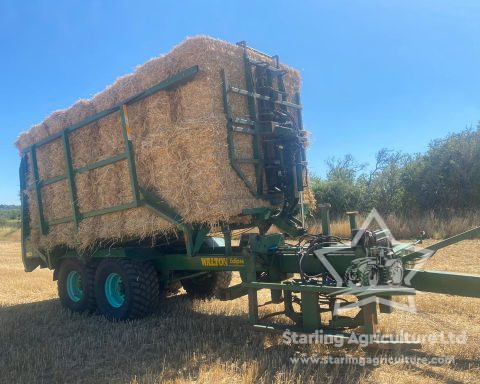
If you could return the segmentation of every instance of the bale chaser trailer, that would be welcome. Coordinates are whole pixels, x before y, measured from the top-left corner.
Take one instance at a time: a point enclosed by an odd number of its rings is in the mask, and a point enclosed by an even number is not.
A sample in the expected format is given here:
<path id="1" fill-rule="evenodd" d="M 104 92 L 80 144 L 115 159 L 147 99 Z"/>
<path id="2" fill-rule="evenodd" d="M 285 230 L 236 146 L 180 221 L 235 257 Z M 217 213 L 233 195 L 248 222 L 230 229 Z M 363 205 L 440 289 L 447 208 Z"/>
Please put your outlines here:
<path id="1" fill-rule="evenodd" d="M 255 198 L 265 201 L 265 206 L 242 209 L 240 220 L 219 222 L 215 225 L 186 222 L 179 211 L 162 197 L 142 185 L 137 176 L 135 153 L 128 116 L 129 107 L 156 94 L 184 87 L 203 71 L 201 66 L 188 67 L 147 89 L 23 149 L 20 170 L 22 213 L 22 257 L 26 272 L 30 272 L 38 267 L 53 269 L 62 306 L 74 311 L 97 311 L 112 320 L 136 319 L 147 315 L 161 307 L 161 298 L 168 290 L 181 285 L 190 296 L 202 298 L 215 296 L 222 300 L 232 300 L 247 295 L 249 320 L 256 329 L 269 330 L 287 329 L 310 333 L 320 329 L 325 334 L 344 335 L 347 329 L 360 328 L 365 334 L 376 334 L 378 303 L 382 312 L 391 311 L 385 301 L 395 296 L 414 295 L 416 290 L 470 297 L 480 297 L 480 276 L 423 270 L 415 271 L 415 265 L 425 255 L 415 250 L 415 244 L 398 244 L 391 241 L 388 231 L 357 228 L 355 213 L 349 213 L 352 236 L 351 245 L 331 233 L 327 204 L 319 207 L 322 213 L 322 234 L 308 234 L 305 225 L 306 206 L 304 199 L 306 164 L 305 145 L 306 135 L 302 125 L 300 95 L 287 93 L 283 81 L 285 71 L 281 69 L 278 56 L 268 56 L 241 43 L 245 70 L 246 90 L 231 85 L 226 70 L 220 73 L 227 136 L 228 163 Z M 35 214 L 39 219 L 35 229 L 45 236 L 55 226 L 69 223 L 78 228 L 85 219 L 137 208 L 144 207 L 175 226 L 176 230 L 159 240 L 134 238 L 117 244 L 100 243 L 83 250 L 66 247 L 43 249 L 33 242 L 30 215 Z M 91 172 L 117 162 L 126 162 L 132 198 L 131 202 L 90 211 L 81 211 L 78 206 L 76 184 L 78 175 Z M 72 134 L 108 116 L 120 115 L 124 151 L 113 156 L 78 168 L 72 162 L 70 139 Z M 42 206 L 44 190 L 47 186 L 64 181 L 68 184 L 71 215 L 53 220 L 46 220 Z M 55 140 L 62 144 L 66 173 L 48 178 L 40 178 L 37 161 L 37 150 Z M 284 311 L 259 318 L 258 290 L 271 290 L 271 302 L 284 304 Z M 253 158 L 240 158 L 236 156 L 234 134 L 246 135 L 254 140 Z M 355 317 L 340 316 L 334 308 L 346 306 L 344 295 L 358 299 L 360 311 Z M 476 228 L 428 247 L 433 251 L 480 234 L 480 229 Z M 249 116 L 236 116 L 231 107 L 231 95 L 243 97 L 248 106 Z M 242 164 L 254 165 L 256 180 L 254 184 L 244 173 Z M 272 321 L 273 316 L 282 314 L 292 321 L 290 325 Z M 240 272 L 241 283 L 230 287 L 232 271 Z M 239 242 L 232 242 L 232 235 L 254 228 L 256 233 L 242 233 Z M 34 199 L 37 212 L 31 212 L 28 199 Z"/>

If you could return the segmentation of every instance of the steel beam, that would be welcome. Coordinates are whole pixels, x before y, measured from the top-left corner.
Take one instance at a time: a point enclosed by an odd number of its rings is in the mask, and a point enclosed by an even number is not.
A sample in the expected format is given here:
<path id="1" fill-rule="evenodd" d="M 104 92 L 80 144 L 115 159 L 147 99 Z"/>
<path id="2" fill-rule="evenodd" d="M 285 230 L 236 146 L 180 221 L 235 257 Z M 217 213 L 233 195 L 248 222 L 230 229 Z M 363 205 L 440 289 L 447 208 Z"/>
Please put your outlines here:
<path id="1" fill-rule="evenodd" d="M 405 269 L 406 281 L 411 287 L 421 291 L 468 297 L 480 297 L 480 275 L 467 274 L 461 273 L 455 273 L 439 271 Z M 412 273 L 412 277 L 409 281 L 407 280 L 410 273 Z"/>

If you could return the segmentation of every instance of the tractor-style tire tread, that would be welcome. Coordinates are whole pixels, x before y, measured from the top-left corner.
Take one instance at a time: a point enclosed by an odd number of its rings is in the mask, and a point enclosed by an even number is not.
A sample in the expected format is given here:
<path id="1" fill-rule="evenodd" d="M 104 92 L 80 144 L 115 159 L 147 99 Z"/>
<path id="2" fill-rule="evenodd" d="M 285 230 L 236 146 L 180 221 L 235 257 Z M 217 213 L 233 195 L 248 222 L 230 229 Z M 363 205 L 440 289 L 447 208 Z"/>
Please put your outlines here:
<path id="1" fill-rule="evenodd" d="M 94 289 L 94 279 L 96 267 L 96 263 L 94 262 L 84 263 L 78 259 L 71 258 L 69 259 L 62 260 L 59 266 L 57 284 L 59 299 L 62 306 L 74 312 L 93 312 L 96 308 L 96 303 Z M 80 301 L 75 302 L 70 299 L 67 292 L 67 277 L 69 272 L 76 271 L 81 274 L 83 285 L 83 296 Z"/>
<path id="2" fill-rule="evenodd" d="M 114 260 L 110 259 L 101 262 L 98 268 L 95 280 L 95 291 L 99 308 L 102 313 L 108 318 L 112 320 L 131 320 L 144 317 L 154 312 L 158 309 L 160 298 L 160 290 L 157 272 L 151 262 L 137 262 L 126 259 L 120 259 Z M 110 306 L 104 295 L 104 279 L 111 271 L 118 273 L 122 276 L 123 282 L 128 285 L 128 296 L 124 304 L 121 309 L 116 309 Z"/>

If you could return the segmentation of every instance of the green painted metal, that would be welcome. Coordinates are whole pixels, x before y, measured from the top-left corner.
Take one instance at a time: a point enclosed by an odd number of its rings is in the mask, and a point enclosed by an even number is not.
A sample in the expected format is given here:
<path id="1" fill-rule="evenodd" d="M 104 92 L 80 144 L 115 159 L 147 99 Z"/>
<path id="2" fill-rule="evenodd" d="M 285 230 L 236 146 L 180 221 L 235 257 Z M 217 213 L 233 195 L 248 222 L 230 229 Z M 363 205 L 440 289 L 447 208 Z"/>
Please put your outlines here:
<path id="1" fill-rule="evenodd" d="M 38 166 L 36 158 L 36 146 L 32 145 L 30 148 L 30 158 L 32 165 L 32 170 L 34 182 L 34 186 L 36 202 L 40 231 L 44 236 L 47 232 L 48 228 L 44 218 L 42 197 L 41 195 L 40 178 L 39 180 Z"/>
<path id="2" fill-rule="evenodd" d="M 243 283 L 245 287 L 259 289 L 273 289 L 296 292 L 315 292 L 328 295 L 347 294 L 352 294 L 355 296 L 386 296 L 409 295 L 415 295 L 415 289 L 408 287 L 384 286 L 386 287 L 367 287 L 360 293 L 352 293 L 344 287 L 338 287 L 326 286 L 318 284 L 313 285 L 305 283 L 305 284 L 274 283 L 262 282 L 247 282 Z"/>
<path id="3" fill-rule="evenodd" d="M 186 248 L 186 252 L 188 256 L 193 256 L 199 249 L 205 237 L 209 230 L 209 228 L 205 226 L 201 226 L 198 231 L 194 230 L 191 226 L 185 223 L 183 217 L 164 200 L 144 189 L 140 187 L 140 191 L 143 197 L 142 203 L 150 210 L 159 216 L 170 222 L 183 232 L 185 238 Z"/>
<path id="4" fill-rule="evenodd" d="M 20 163 L 19 171 L 20 189 L 20 197 L 22 209 L 21 212 L 21 223 L 22 239 L 28 237 L 30 233 L 29 219 L 28 204 L 27 200 L 28 198 L 26 193 L 26 189 L 27 181 L 26 183 L 27 167 L 28 164 L 26 156 L 22 156 Z"/>
<path id="5" fill-rule="evenodd" d="M 260 233 L 264 234 L 271 225 L 275 225 L 279 230 L 295 238 L 305 234 L 305 229 L 299 225 L 302 223 L 291 216 L 286 216 L 279 214 L 278 210 L 276 211 L 266 208 L 253 208 L 251 209 L 245 209 L 242 211 L 242 215 L 249 215 L 254 217 L 255 225 L 260 228 Z"/>
<path id="6" fill-rule="evenodd" d="M 114 206 L 85 212 L 81 214 L 82 218 L 82 219 L 95 216 L 100 216 L 106 214 L 133 208 L 137 207 L 137 205 L 134 201 L 129 203 L 121 204 Z"/>
<path id="7" fill-rule="evenodd" d="M 307 331 L 313 331 L 321 328 L 320 308 L 318 304 L 319 300 L 319 293 L 314 291 L 301 291 L 301 302 L 302 324 L 302 328 Z"/>
<path id="8" fill-rule="evenodd" d="M 468 239 L 475 238 L 480 236 L 480 227 L 476 227 L 474 228 L 459 234 L 438 242 L 428 246 L 427 250 L 436 251 L 461 241 Z M 405 262 L 413 261 L 421 258 L 426 255 L 421 252 L 412 252 L 401 259 Z"/>
<path id="9" fill-rule="evenodd" d="M 228 81 L 225 70 L 223 68 L 221 72 L 222 80 L 223 98 L 224 108 L 224 112 L 226 116 L 227 120 L 227 137 L 228 151 L 230 164 L 239 177 L 241 178 L 249 190 L 252 195 L 257 196 L 257 191 L 253 184 L 248 180 L 245 174 L 240 167 L 237 162 L 236 158 L 234 138 L 233 133 L 233 122 L 240 124 L 247 124 L 255 126 L 255 121 L 248 120 L 236 118 L 232 117 L 229 99 L 229 86 Z"/>
<path id="10" fill-rule="evenodd" d="M 272 98 L 271 97 L 262 95 L 251 91 L 247 91 L 236 87 L 231 86 L 230 89 L 232 92 L 243 95 L 248 96 L 252 98 L 273 102 L 273 103 L 292 108 L 298 109 L 302 109 L 302 106 L 295 103 L 288 102 L 286 101 L 276 100 L 272 100 Z"/>
<path id="11" fill-rule="evenodd" d="M 19 171 L 20 186 L 21 214 L 21 239 L 22 237 L 21 247 L 22 261 L 26 272 L 30 272 L 40 266 L 47 267 L 47 261 L 44 256 L 33 247 L 28 239 L 30 234 L 30 222 L 28 204 L 28 195 L 25 193 L 27 184 L 26 180 L 28 163 L 26 156 L 22 156 Z"/>
<path id="12" fill-rule="evenodd" d="M 265 318 L 259 319 L 258 291 L 265 288 L 271 291 L 272 302 L 285 304 L 283 313 L 296 323 L 298 330 L 309 331 L 322 328 L 321 315 L 337 296 L 350 294 L 360 299 L 368 297 L 389 298 L 400 295 L 414 295 L 416 290 L 480 298 L 480 276 L 445 272 L 419 271 L 410 279 L 411 286 L 400 285 L 369 287 L 356 291 L 344 285 L 338 287 L 325 278 L 288 279 L 290 274 L 301 272 L 311 275 L 323 276 L 329 272 L 323 263 L 312 253 L 300 256 L 307 246 L 285 244 L 285 233 L 295 238 L 305 234 L 304 224 L 296 218 L 302 198 L 306 160 L 300 96 L 297 92 L 294 103 L 288 101 L 282 77 L 279 73 L 279 57 L 266 56 L 274 61 L 277 69 L 248 58 L 247 47 L 243 43 L 246 84 L 246 90 L 230 86 L 224 70 L 222 74 L 224 111 L 227 119 L 227 139 L 229 160 L 232 167 L 255 197 L 272 201 L 273 205 L 284 208 L 256 208 L 243 210 L 243 215 L 250 216 L 244 224 L 220 223 L 226 243 L 213 246 L 205 241 L 211 228 L 207 225 L 195 224 L 187 225 L 180 213 L 171 207 L 165 199 L 139 186 L 135 166 L 135 160 L 128 120 L 128 106 L 158 91 L 172 88 L 192 78 L 199 71 L 197 66 L 189 68 L 107 110 L 94 115 L 28 148 L 22 158 L 20 169 L 20 178 L 22 206 L 22 253 L 25 269 L 29 271 L 39 266 L 57 268 L 62 259 L 72 257 L 85 259 L 124 258 L 141 261 L 150 259 L 158 271 L 162 283 L 183 280 L 215 271 L 238 271 L 243 282 L 223 291 L 222 298 L 228 301 L 248 294 L 250 322 L 257 328 L 280 331 L 285 326 L 260 324 Z M 132 208 L 142 205 L 174 225 L 183 233 L 185 242 L 177 241 L 174 246 L 162 245 L 147 247 L 136 246 L 96 249 L 81 254 L 73 250 L 42 254 L 29 243 L 29 216 L 26 189 L 34 189 L 42 233 L 47 232 L 49 226 L 73 221 L 77 225 L 82 219 Z M 78 209 L 74 175 L 112 164 L 118 161 L 126 161 L 128 165 L 132 197 L 132 202 L 81 213 Z M 68 133 L 114 113 L 120 113 L 125 152 L 74 169 L 72 162 Z M 43 216 L 41 187 L 68 179 L 72 204 L 72 216 L 46 221 Z M 39 180 L 35 148 L 57 139 L 63 139 L 66 174 Z M 342 278 L 355 260 L 366 258 L 366 249 L 360 246 L 346 248 L 343 244 L 328 243 L 328 252 L 324 256 Z M 377 308 L 375 302 L 363 306 L 358 315 L 351 319 L 333 318 L 331 324 L 362 325 L 367 333 L 375 333 L 377 318 Z M 121 275 L 112 272 L 107 278 L 104 285 L 106 298 L 113 307 L 120 308 L 126 299 Z M 263 76 L 251 68 L 258 65 L 269 66 L 266 77 L 259 78 L 272 88 L 274 79 L 278 75 L 277 91 L 279 99 L 258 93 L 252 77 Z M 251 135 L 254 141 L 254 155 L 252 159 L 236 157 L 234 133 Z M 229 97 L 232 92 L 248 97 L 249 118 L 232 116 Z M 272 169 L 281 169 L 286 187 L 281 190 L 280 195 L 264 191 L 264 177 L 267 181 Z M 413 251 L 413 244 L 393 245 L 392 252 L 408 264 L 423 255 Z M 436 250 L 462 240 L 480 235 L 479 227 L 432 245 L 429 249 Z M 262 152 L 267 140 L 279 140 L 284 156 L 267 161 Z M 67 288 L 73 301 L 81 298 L 81 275 L 73 273 L 67 279 Z M 249 234 L 242 238 L 240 247 L 232 244 L 232 230 L 253 226 L 258 227 L 258 234 Z M 321 206 L 323 235 L 330 235 L 329 205 Z M 269 121 L 268 116 L 295 108 L 296 119 Z M 241 164 L 255 165 L 256 185 L 248 180 L 241 168 Z M 28 187 L 26 183 L 28 153 L 31 159 L 34 183 Z M 358 229 L 354 213 L 349 212 L 351 231 Z M 271 225 L 276 226 L 282 233 L 266 234 Z M 293 307 L 300 303 L 300 313 Z M 266 181 L 267 190 L 273 183 Z M 268 107 L 274 104 L 272 112 Z"/>
<path id="13" fill-rule="evenodd" d="M 75 225 L 77 229 L 81 218 L 80 217 L 78 203 L 76 187 L 73 168 L 69 139 L 67 131 L 63 131 L 63 146 L 67 175 L 72 208 L 73 220 Z"/>
<path id="14" fill-rule="evenodd" d="M 278 233 L 268 234 L 270 235 L 258 236 L 252 237 L 250 244 L 250 248 L 252 252 L 260 254 L 268 254 L 273 252 L 280 247 L 284 245 L 284 236 Z"/>
<path id="15" fill-rule="evenodd" d="M 179 72 L 151 87 L 123 101 L 112 107 L 90 116 L 78 123 L 65 128 L 68 132 L 72 132 L 110 115 L 120 110 L 121 107 L 125 104 L 129 105 L 141 100 L 157 92 L 164 90 L 169 90 L 177 86 L 179 86 L 192 79 L 199 72 L 199 67 L 195 65 Z M 62 137 L 63 132 L 61 131 L 33 144 L 37 147 L 47 144 Z M 27 147 L 21 151 L 25 153 L 31 150 L 31 147 Z"/>
<path id="16" fill-rule="evenodd" d="M 65 180 L 69 176 L 65 175 L 60 175 L 58 176 L 47 179 L 41 180 L 39 183 L 40 187 L 44 187 L 48 185 L 56 183 Z M 32 185 L 28 188 L 33 189 L 34 186 Z"/>
<path id="17" fill-rule="evenodd" d="M 198 66 L 193 66 L 174 75 L 115 106 L 95 114 L 77 123 L 26 148 L 21 152 L 30 154 L 34 182 L 29 186 L 24 183 L 21 191 L 22 195 L 26 189 L 34 189 L 41 233 L 45 235 L 48 231 L 48 227 L 73 221 L 77 228 L 82 219 L 106 214 L 137 207 L 142 204 L 136 171 L 133 148 L 129 133 L 127 110 L 127 106 L 143 99 L 161 90 L 168 90 L 180 85 L 193 78 L 199 70 Z M 131 184 L 132 202 L 121 204 L 115 206 L 98 209 L 83 213 L 79 211 L 75 179 L 75 174 L 87 172 L 97 168 L 106 166 L 125 159 L 128 164 L 130 184 Z M 125 152 L 116 155 L 84 166 L 76 169 L 73 166 L 69 141 L 69 133 L 86 126 L 105 117 L 118 112 L 120 113 Z M 47 223 L 44 216 L 41 187 L 65 180 L 68 180 L 72 210 L 72 216 L 52 219 Z M 62 139 L 63 143 L 66 174 L 57 176 L 40 181 L 36 156 L 36 149 L 58 139 Z M 22 204 L 25 214 L 26 210 L 26 204 Z M 27 232 L 21 240 L 26 241 Z M 189 250 L 193 251 L 193 243 Z M 189 228 L 184 228 L 186 232 Z"/>
<path id="18" fill-rule="evenodd" d="M 84 294 L 83 285 L 81 274 L 77 271 L 70 271 L 67 276 L 66 283 L 67 293 L 69 298 L 74 302 L 79 302 L 82 298 Z"/>
<path id="19" fill-rule="evenodd" d="M 225 253 L 227 256 L 231 256 L 232 254 L 232 241 L 231 230 L 228 229 L 230 228 L 223 228 L 223 232 L 225 243 Z"/>
<path id="20" fill-rule="evenodd" d="M 189 256 L 186 254 L 176 254 L 164 255 L 161 257 L 154 258 L 153 261 L 159 269 L 190 271 L 198 270 L 209 271 L 241 271 L 247 268 L 248 261 L 249 260 L 239 255 L 225 256 L 224 249 L 218 251 L 223 253 L 221 254 L 211 254 L 203 251 L 195 256 Z M 206 260 L 209 264 L 204 264 Z"/>
<path id="21" fill-rule="evenodd" d="M 280 230 L 294 237 L 304 234 L 304 212 L 302 192 L 304 188 L 304 171 L 306 163 L 303 128 L 301 113 L 300 97 L 298 93 L 294 95 L 296 102 L 288 102 L 278 56 L 265 56 L 269 59 L 264 63 L 249 58 L 248 51 L 253 50 L 242 41 L 244 65 L 246 90 L 229 85 L 225 71 L 222 70 L 224 110 L 227 120 L 227 139 L 231 166 L 244 182 L 255 197 L 270 201 L 272 205 L 283 208 L 273 211 L 269 220 L 263 220 L 257 215 L 254 221 L 259 228 L 261 234 L 274 223 Z M 268 108 L 264 105 L 261 117 L 257 101 L 279 106 L 288 115 L 288 108 L 294 108 L 297 116 L 297 122 L 295 128 L 287 127 L 276 121 L 267 121 L 276 119 L 274 110 L 268 112 Z M 253 142 L 253 158 L 236 158 L 233 132 L 245 133 L 252 136 Z M 229 92 L 246 96 L 248 108 L 249 118 L 233 117 L 231 111 L 229 103 Z M 255 87 L 254 76 L 259 76 L 258 72 L 259 68 L 266 71 L 266 89 L 275 89 L 270 97 L 268 90 L 262 95 Z M 252 163 L 255 167 L 256 188 L 238 165 Z M 270 153 L 276 149 L 282 148 L 277 159 L 269 159 L 265 152 Z M 296 220 L 294 216 L 298 213 L 302 213 L 302 221 Z M 275 68 L 266 63 L 275 59 Z M 279 176 L 283 181 L 279 190 Z M 277 143 L 264 146 L 274 141 Z M 265 181 L 267 185 L 266 191 L 264 187 Z"/>
<path id="22" fill-rule="evenodd" d="M 102 167 L 112 164 L 119 161 L 127 159 L 128 154 L 126 152 L 111 157 L 106 159 L 101 160 L 87 165 L 76 169 L 74 169 L 74 172 L 79 174 L 83 173 Z"/>
<path id="23" fill-rule="evenodd" d="M 253 127 L 254 132 L 253 139 L 253 160 L 260 160 L 262 154 L 260 134 L 260 128 L 257 122 L 258 118 L 258 110 L 255 98 L 247 97 L 247 102 L 250 118 L 256 124 Z M 254 93 L 254 86 L 251 66 L 246 48 L 244 47 L 243 57 L 245 72 L 245 81 L 247 89 L 247 93 Z M 258 163 L 255 166 L 255 170 L 257 191 L 257 195 L 263 195 L 263 182 L 264 172 L 262 164 Z M 229 91 L 233 91 L 233 87 L 229 87 Z"/>
<path id="24" fill-rule="evenodd" d="M 105 296 L 108 302 L 112 307 L 116 308 L 120 308 L 124 304 L 125 300 L 125 289 L 122 277 L 116 273 L 110 273 L 105 280 L 104 287 Z"/>
<path id="25" fill-rule="evenodd" d="M 121 153 L 121 154 L 89 164 L 85 166 L 73 169 L 73 173 L 76 174 L 84 173 L 119 161 L 127 159 L 127 153 Z M 68 179 L 68 175 L 60 175 L 50 178 L 41 180 L 39 183 L 40 187 L 44 187 L 48 185 L 52 184 Z M 32 184 L 26 188 L 34 190 L 34 184 Z"/>
<path id="26" fill-rule="evenodd" d="M 253 286 L 249 286 L 244 283 L 243 285 L 247 288 L 249 312 L 249 320 L 251 324 L 257 324 L 259 319 L 258 312 L 258 297 L 257 288 Z M 256 259 L 256 255 L 254 252 L 247 260 L 246 275 L 246 283 L 252 284 L 257 280 Z"/>
<path id="27" fill-rule="evenodd" d="M 407 275 L 413 271 L 412 277 L 410 283 L 412 287 L 420 291 L 468 297 L 480 297 L 480 275 L 467 274 L 461 273 L 455 273 L 426 270 L 416 270 L 406 269 L 405 274 Z"/>
<path id="28" fill-rule="evenodd" d="M 347 214 L 349 218 L 349 222 L 351 233 L 355 230 L 358 229 L 357 226 L 356 218 L 358 214 L 358 211 L 350 211 L 352 212 L 347 212 Z"/>
<path id="29" fill-rule="evenodd" d="M 186 83 L 194 78 L 199 71 L 200 70 L 198 65 L 195 65 L 188 68 L 184 69 L 153 86 L 127 99 L 119 105 L 125 104 L 129 105 L 137 102 L 143 99 L 160 91 L 171 90 Z"/>
<path id="30" fill-rule="evenodd" d="M 265 221 L 269 219 L 272 215 L 272 211 L 271 210 L 267 208 L 260 207 L 258 208 L 252 208 L 244 209 L 242 212 L 243 215 L 247 215 L 256 216 L 260 219 Z"/>
<path id="31" fill-rule="evenodd" d="M 330 235 L 330 223 L 329 208 L 331 207 L 329 203 L 325 204 L 319 205 L 321 215 L 322 229 L 322 234 L 326 235 Z"/>
<path id="32" fill-rule="evenodd" d="M 163 199 L 156 195 L 141 187 L 140 188 L 141 192 L 145 206 L 157 214 L 161 217 L 167 220 L 177 226 L 182 227 L 183 223 L 183 217 L 174 209 Z"/>
<path id="33" fill-rule="evenodd" d="M 266 95 L 261 95 L 255 91 L 252 70 L 259 63 L 249 58 L 246 45 L 242 45 L 244 49 L 243 57 L 245 70 L 246 90 L 229 85 L 225 71 L 222 71 L 224 108 L 227 119 L 227 140 L 229 148 L 229 156 L 231 165 L 247 186 L 253 195 L 273 202 L 279 204 L 282 198 L 281 194 L 275 194 L 271 191 L 264 193 L 264 178 L 268 167 L 292 168 L 292 164 L 284 164 L 280 158 L 275 164 L 267 163 L 264 158 L 262 146 L 263 141 L 262 136 L 266 134 L 270 137 L 278 138 L 283 136 L 288 137 L 296 134 L 293 130 L 271 121 L 260 121 L 258 111 L 257 100 L 262 100 L 281 105 L 285 112 L 287 107 L 301 109 L 300 105 L 283 100 L 284 97 L 282 93 L 282 100 L 278 100 Z M 233 132 L 251 135 L 253 139 L 253 158 L 236 158 Z M 229 92 L 246 96 L 249 114 L 249 119 L 232 116 L 229 101 Z M 303 161 L 293 167 L 299 170 L 298 173 L 294 168 L 292 175 L 295 179 L 296 188 L 286 193 L 296 195 L 294 190 L 303 191 L 303 170 L 306 159 L 303 153 Z M 239 166 L 241 164 L 253 164 L 255 168 L 256 188 L 250 181 Z M 283 82 L 279 76 L 278 84 L 280 89 L 284 91 Z M 292 211 L 297 202 L 293 201 L 290 208 Z M 250 127 L 239 126 L 233 124 L 247 125 Z M 283 197 L 292 200 L 288 195 Z M 300 149 L 304 153 L 304 148 Z"/>
<path id="34" fill-rule="evenodd" d="M 199 229 L 195 230 L 194 234 L 191 234 L 195 236 L 193 247 L 191 253 L 193 255 L 197 254 L 205 240 L 206 237 L 210 230 L 211 229 L 207 226 L 201 226 Z"/>
<path id="35" fill-rule="evenodd" d="M 363 318 L 363 332 L 367 334 L 375 334 L 377 330 L 378 317 L 377 308 L 377 300 L 364 304 L 361 308 L 361 314 Z"/>
<path id="36" fill-rule="evenodd" d="M 120 110 L 121 119 L 122 125 L 122 132 L 127 160 L 132 197 L 133 201 L 132 202 L 135 206 L 139 206 L 140 195 L 139 197 L 140 192 L 139 192 L 134 153 L 133 147 L 130 136 L 128 132 L 127 111 L 127 106 L 125 103 Z"/>
<path id="37" fill-rule="evenodd" d="M 69 217 L 65 217 L 52 220 L 47 222 L 47 224 L 49 227 L 53 225 L 63 224 L 66 223 L 70 222 L 75 221 L 74 216 L 67 216 Z"/>
<path id="38" fill-rule="evenodd" d="M 95 114 L 87 118 L 76 124 L 70 126 L 65 129 L 71 132 L 88 125 L 100 119 L 108 116 L 118 111 L 118 105 Z M 62 137 L 63 133 L 64 132 L 60 131 L 59 132 L 49 136 L 42 140 L 41 140 L 34 144 L 35 146 L 39 147 L 47 144 Z M 21 151 L 25 153 L 31 149 L 31 147 L 27 147 Z"/>
<path id="39" fill-rule="evenodd" d="M 271 223 L 281 230 L 282 232 L 286 233 L 295 238 L 305 234 L 306 230 L 299 226 L 299 222 L 292 217 L 288 217 L 278 215 L 271 217 Z"/>

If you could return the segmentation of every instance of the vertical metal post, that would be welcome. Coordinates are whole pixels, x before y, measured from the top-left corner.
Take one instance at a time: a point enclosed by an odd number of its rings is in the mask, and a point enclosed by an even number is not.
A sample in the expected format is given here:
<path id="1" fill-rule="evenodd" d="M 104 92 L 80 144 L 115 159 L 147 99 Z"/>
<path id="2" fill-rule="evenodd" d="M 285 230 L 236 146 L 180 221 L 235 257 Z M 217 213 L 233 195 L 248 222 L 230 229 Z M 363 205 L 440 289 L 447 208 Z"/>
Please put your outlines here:
<path id="1" fill-rule="evenodd" d="M 249 317 L 250 323 L 253 324 L 258 324 L 258 293 L 256 288 L 248 288 Z M 256 261 L 256 257 L 255 253 L 251 253 L 249 258 L 247 260 L 247 274 L 246 272 L 247 282 L 256 281 L 256 266 L 255 268 Z"/>
<path id="2" fill-rule="evenodd" d="M 377 330 L 378 321 L 377 308 L 377 301 L 375 297 L 375 301 L 373 301 L 363 305 L 361 308 L 363 316 L 364 324 L 364 333 L 369 334 L 375 334 Z"/>
<path id="3" fill-rule="evenodd" d="M 27 182 L 26 184 L 27 166 L 27 155 L 23 154 L 21 158 L 19 173 L 20 185 L 21 214 L 21 246 L 22 258 L 25 264 L 26 258 L 26 242 L 29 236 L 30 232 L 29 218 L 28 209 L 28 199 L 26 194 Z"/>
<path id="4" fill-rule="evenodd" d="M 280 283 L 282 279 L 282 274 L 280 271 L 279 267 L 276 262 L 278 262 L 278 258 L 274 258 L 273 260 L 273 264 L 271 264 L 269 269 L 268 271 L 269 281 L 271 282 Z M 271 299 L 272 303 L 281 303 L 283 300 L 282 291 L 278 289 L 271 289 L 270 291 Z"/>
<path id="5" fill-rule="evenodd" d="M 327 236 L 330 235 L 330 223 L 329 210 L 331 206 L 329 203 L 325 203 L 327 204 L 323 204 L 318 208 L 320 208 L 322 224 L 322 234 Z"/>
<path id="6" fill-rule="evenodd" d="M 193 256 L 194 248 L 194 242 L 192 230 L 190 226 L 183 224 L 182 223 L 181 228 L 183 232 L 184 238 L 187 254 L 189 256 Z"/>
<path id="7" fill-rule="evenodd" d="M 263 195 L 263 177 L 264 173 L 263 168 L 263 163 L 261 157 L 262 150 L 261 145 L 260 129 L 258 121 L 258 113 L 257 102 L 255 98 L 247 96 L 247 100 L 250 118 L 255 124 L 254 129 L 255 133 L 253 139 L 253 153 L 254 159 L 261 161 L 255 164 L 255 168 L 257 188 L 257 195 Z M 247 53 L 247 49 L 245 44 L 243 53 L 245 72 L 245 76 L 246 88 L 249 92 L 253 93 L 257 92 L 254 88 L 250 61 Z"/>
<path id="8" fill-rule="evenodd" d="M 358 211 L 349 211 L 351 212 L 347 212 L 348 218 L 349 216 L 349 221 L 351 232 L 352 232 L 357 229 L 357 227 L 356 216 L 358 215 Z"/>
<path id="9" fill-rule="evenodd" d="M 388 313 L 393 313 L 393 309 L 392 305 L 379 303 L 379 308 L 381 313 L 385 313 L 390 314 Z M 390 296 L 383 296 L 384 301 L 385 300 L 392 301 L 394 297 Z"/>
<path id="10" fill-rule="evenodd" d="M 130 181 L 132 190 L 133 201 L 136 206 L 140 205 L 139 204 L 139 192 L 137 176 L 134 156 L 133 147 L 131 141 L 131 130 L 128 119 L 128 113 L 127 106 L 125 103 L 120 110 L 122 125 L 122 131 L 127 159 L 128 164 Z"/>
<path id="11" fill-rule="evenodd" d="M 301 218 L 302 228 L 305 228 L 305 217 L 304 200 L 304 195 L 303 191 L 301 192 L 300 193 L 300 208 Z"/>
<path id="12" fill-rule="evenodd" d="M 234 135 L 233 128 L 232 117 L 229 99 L 229 95 L 230 87 L 227 78 L 227 76 L 224 69 L 222 69 L 221 73 L 223 89 L 223 94 L 224 112 L 226 116 L 227 120 L 227 136 L 228 152 L 230 164 L 239 177 L 244 181 L 252 195 L 257 196 L 257 191 L 254 186 L 245 176 L 239 166 L 237 162 L 235 150 Z"/>
<path id="13" fill-rule="evenodd" d="M 68 181 L 72 208 L 73 219 L 76 227 L 78 229 L 79 222 L 81 218 L 80 217 L 77 198 L 76 187 L 73 168 L 70 146 L 68 134 L 68 131 L 64 130 L 62 134 L 64 155 L 65 160 L 67 177 Z"/>
<path id="14" fill-rule="evenodd" d="M 194 231 L 195 235 L 195 239 L 193 247 L 192 252 L 193 255 L 197 254 L 201 247 L 210 229 L 208 226 L 200 226 L 200 228 L 198 228 Z"/>
<path id="15" fill-rule="evenodd" d="M 304 172 L 306 161 L 306 153 L 305 148 L 302 141 L 300 151 L 300 158 L 301 162 L 300 166 L 301 174 L 301 188 L 300 197 L 301 211 L 302 227 L 305 227 L 304 199 Z M 297 124 L 300 132 L 303 132 L 303 120 L 302 116 L 301 109 L 296 109 L 297 117 Z M 295 96 L 295 102 L 297 105 L 301 105 L 300 93 L 296 91 Z"/>
<path id="16" fill-rule="evenodd" d="M 34 181 L 34 185 L 35 193 L 39 223 L 40 229 L 43 236 L 47 233 L 47 227 L 44 216 L 43 209 L 43 204 L 41 194 L 41 189 L 39 177 L 38 166 L 36 156 L 36 148 L 35 144 L 32 144 L 30 152 L 32 165 L 32 169 Z"/>
<path id="17" fill-rule="evenodd" d="M 227 256 L 231 256 L 232 254 L 232 243 L 231 230 L 227 229 L 223 231 L 223 232 L 225 244 L 225 253 Z"/>
<path id="18" fill-rule="evenodd" d="M 309 332 L 313 332 L 321 327 L 321 323 L 319 301 L 319 296 L 318 292 L 313 292 L 301 291 L 301 308 L 302 312 L 303 328 Z"/>

